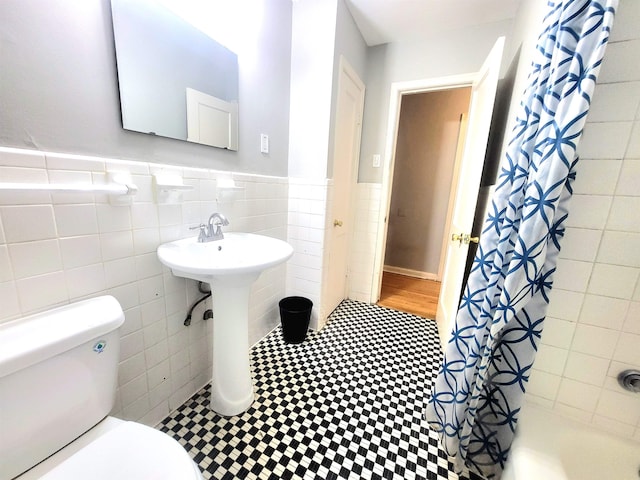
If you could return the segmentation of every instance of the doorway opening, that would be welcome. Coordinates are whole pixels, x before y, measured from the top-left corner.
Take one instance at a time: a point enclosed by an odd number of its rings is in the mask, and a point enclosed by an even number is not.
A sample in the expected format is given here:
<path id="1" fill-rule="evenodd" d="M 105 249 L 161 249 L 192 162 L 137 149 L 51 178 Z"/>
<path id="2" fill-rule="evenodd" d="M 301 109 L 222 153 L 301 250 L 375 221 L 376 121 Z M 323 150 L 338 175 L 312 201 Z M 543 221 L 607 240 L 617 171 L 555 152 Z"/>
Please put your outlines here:
<path id="1" fill-rule="evenodd" d="M 427 318 L 435 319 L 447 245 L 450 223 L 466 129 L 466 120 L 470 106 L 471 86 L 456 87 L 402 94 L 395 145 L 393 177 L 391 182 L 389 212 L 379 304 Z"/>

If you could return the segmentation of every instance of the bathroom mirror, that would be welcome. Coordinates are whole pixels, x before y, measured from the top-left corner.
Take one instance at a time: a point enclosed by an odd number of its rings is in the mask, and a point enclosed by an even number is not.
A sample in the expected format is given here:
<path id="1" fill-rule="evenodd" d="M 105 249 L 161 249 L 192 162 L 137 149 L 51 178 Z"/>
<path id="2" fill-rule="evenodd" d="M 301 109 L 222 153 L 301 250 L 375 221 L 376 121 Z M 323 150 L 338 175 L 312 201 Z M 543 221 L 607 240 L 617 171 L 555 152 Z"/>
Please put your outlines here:
<path id="1" fill-rule="evenodd" d="M 111 0 L 112 13 L 123 128 L 129 130 L 234 150 L 238 149 L 238 56 L 155 0 Z"/>

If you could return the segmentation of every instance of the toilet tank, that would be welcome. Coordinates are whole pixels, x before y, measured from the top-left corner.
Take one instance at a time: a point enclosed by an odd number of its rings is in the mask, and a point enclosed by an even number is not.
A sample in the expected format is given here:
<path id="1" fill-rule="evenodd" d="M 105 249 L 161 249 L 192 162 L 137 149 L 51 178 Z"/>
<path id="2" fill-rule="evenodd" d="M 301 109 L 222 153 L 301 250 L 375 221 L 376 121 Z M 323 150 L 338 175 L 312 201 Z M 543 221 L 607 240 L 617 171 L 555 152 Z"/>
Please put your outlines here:
<path id="1" fill-rule="evenodd" d="M 124 320 L 124 314 L 117 300 L 110 296 L 101 296 L 9 322 L 0 325 L 0 480 L 10 479 L 30 468 L 66 445 L 101 421 L 113 408 L 117 384 L 117 373 L 119 357 L 119 338 L 118 329 Z"/>

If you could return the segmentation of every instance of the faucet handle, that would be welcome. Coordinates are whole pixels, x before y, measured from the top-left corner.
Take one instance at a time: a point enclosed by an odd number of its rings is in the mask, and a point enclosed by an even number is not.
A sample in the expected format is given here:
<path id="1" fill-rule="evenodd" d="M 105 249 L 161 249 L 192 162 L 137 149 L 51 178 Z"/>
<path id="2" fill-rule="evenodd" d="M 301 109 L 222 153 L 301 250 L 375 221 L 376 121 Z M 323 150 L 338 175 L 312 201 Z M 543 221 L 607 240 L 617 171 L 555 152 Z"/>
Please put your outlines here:
<path id="1" fill-rule="evenodd" d="M 189 231 L 190 230 L 200 229 L 198 237 L 198 242 L 201 243 L 206 241 L 207 233 L 206 228 L 208 227 L 204 224 L 202 222 L 199 226 L 189 227 Z"/>

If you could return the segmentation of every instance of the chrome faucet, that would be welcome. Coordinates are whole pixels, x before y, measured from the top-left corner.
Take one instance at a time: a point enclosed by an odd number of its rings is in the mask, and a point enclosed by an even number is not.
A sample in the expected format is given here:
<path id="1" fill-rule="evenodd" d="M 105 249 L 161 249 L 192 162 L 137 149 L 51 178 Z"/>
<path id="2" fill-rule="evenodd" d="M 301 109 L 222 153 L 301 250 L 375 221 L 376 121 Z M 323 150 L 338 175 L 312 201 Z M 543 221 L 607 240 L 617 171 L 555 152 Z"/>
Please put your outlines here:
<path id="1" fill-rule="evenodd" d="M 229 221 L 223 214 L 216 212 L 211 215 L 208 220 L 207 239 L 206 241 L 219 240 L 223 239 L 224 237 L 221 227 L 229 225 Z"/>
<path id="2" fill-rule="evenodd" d="M 229 220 L 222 214 L 217 212 L 210 215 L 207 225 L 201 224 L 195 227 L 191 227 L 190 229 L 194 229 L 199 228 L 198 242 L 201 243 L 218 240 L 222 240 L 224 237 L 221 227 L 229 225 Z"/>

